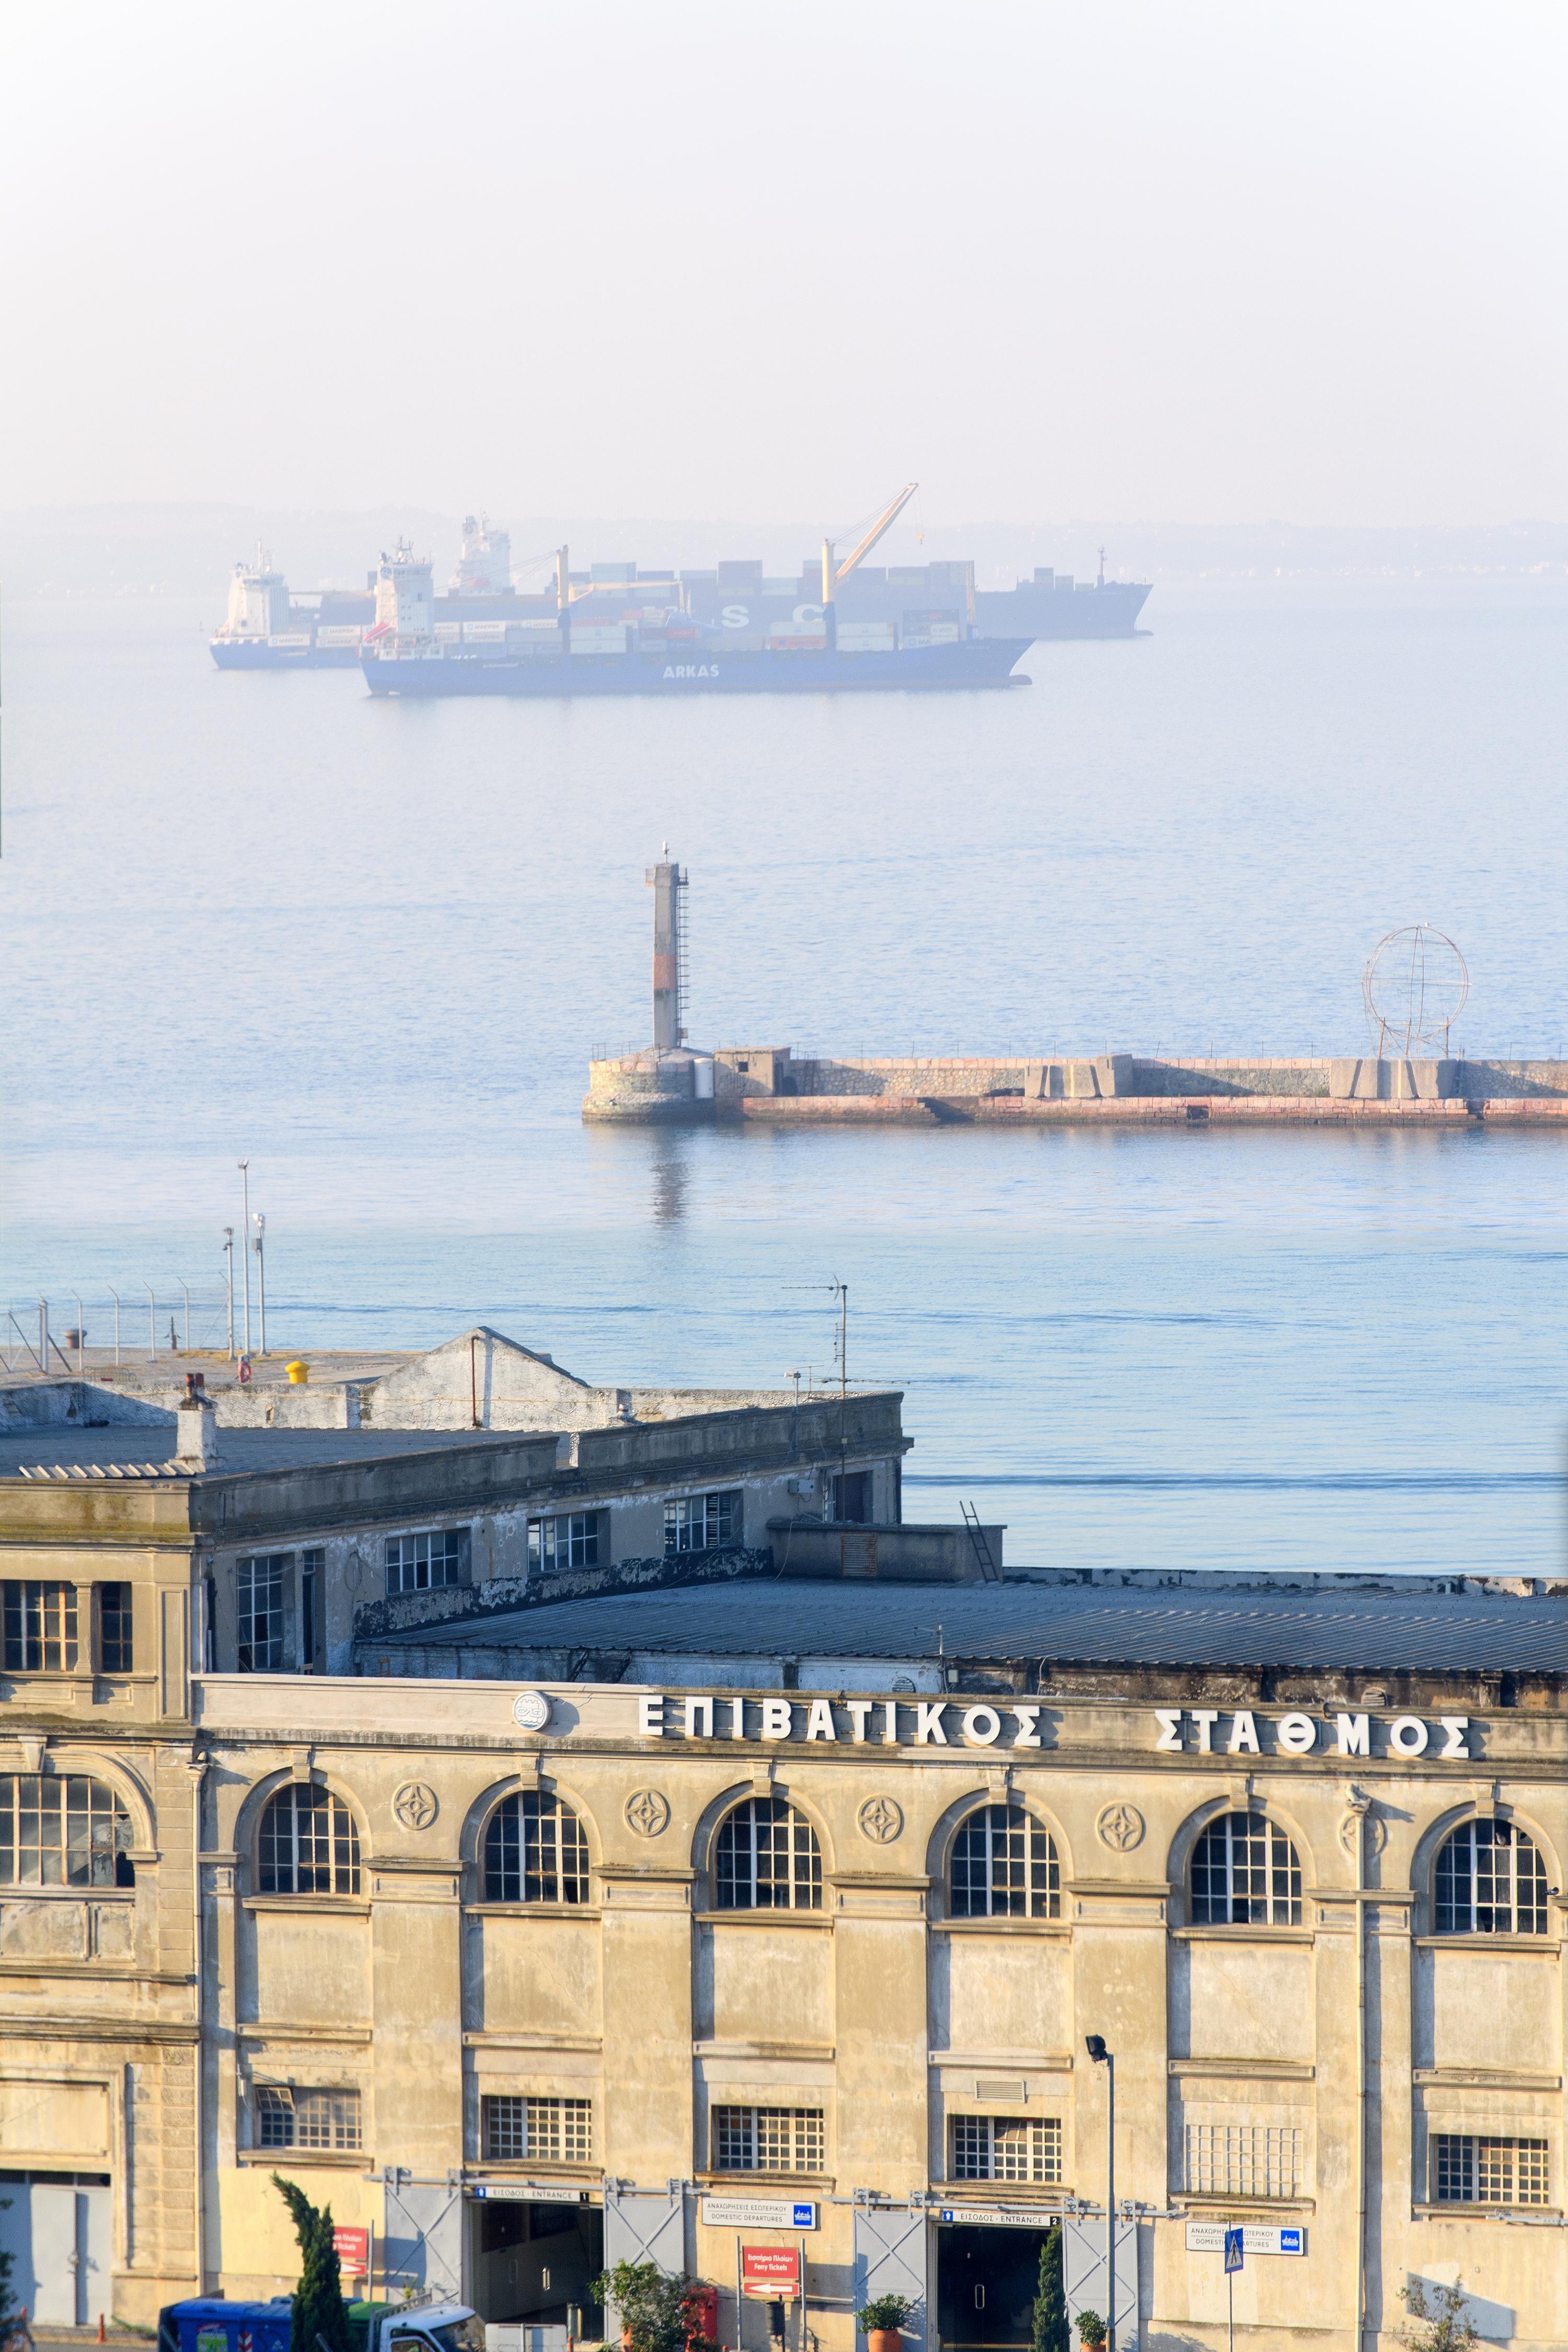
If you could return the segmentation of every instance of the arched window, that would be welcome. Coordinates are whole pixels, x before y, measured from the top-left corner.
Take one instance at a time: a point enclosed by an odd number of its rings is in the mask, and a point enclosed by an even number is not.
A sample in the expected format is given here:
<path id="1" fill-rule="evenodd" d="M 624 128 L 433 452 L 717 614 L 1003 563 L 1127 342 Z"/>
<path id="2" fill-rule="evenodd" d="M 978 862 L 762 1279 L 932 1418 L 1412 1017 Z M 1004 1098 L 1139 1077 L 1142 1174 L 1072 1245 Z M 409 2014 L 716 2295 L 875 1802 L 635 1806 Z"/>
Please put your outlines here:
<path id="1" fill-rule="evenodd" d="M 1054 1842 L 1043 1826 L 1017 1805 L 991 1804 L 971 1814 L 962 1825 L 953 1843 L 950 1878 L 951 1911 L 954 1917 L 1003 1916 L 1053 1918 L 1060 1916 L 1059 1865 Z"/>
<path id="2" fill-rule="evenodd" d="M 86 1776 L 26 1774 L 0 1777 L 0 1885 L 132 1887 L 136 1882 L 128 1850 L 133 1841 L 130 1818 L 117 1793 L 107 1784 Z"/>
<path id="3" fill-rule="evenodd" d="M 808 1821 L 783 1799 L 751 1799 L 738 1806 L 722 1821 L 716 1842 L 715 1894 L 717 1908 L 821 1908 L 822 1870 L 818 1842 Z"/>
<path id="4" fill-rule="evenodd" d="M 491 1815 L 485 1834 L 483 1865 L 484 1901 L 497 1903 L 549 1903 L 586 1904 L 589 1899 L 589 1857 L 584 1832 L 575 1813 L 550 1793 L 528 1792 L 505 1798 Z"/>
<path id="5" fill-rule="evenodd" d="M 315 1784 L 295 1782 L 277 1790 L 262 1815 L 258 1840 L 259 1891 L 264 1894 L 354 1895 L 360 1892 L 360 1853 L 356 1825 L 346 1805 L 336 1794 Z"/>
<path id="6" fill-rule="evenodd" d="M 1437 1933 L 1508 1933 L 1545 1934 L 1547 1927 L 1547 1878 L 1541 1855 L 1530 1837 L 1508 1822 L 1486 1819 L 1466 1822 L 1446 1841 L 1437 1857 L 1436 1921 Z"/>
<path id="7" fill-rule="evenodd" d="M 1190 1864 L 1191 1916 L 1194 1924 L 1294 1926 L 1301 1924 L 1301 1869 L 1295 1848 L 1281 1830 L 1267 1817 L 1247 1812 L 1230 1812 L 1207 1824 L 1197 1841 Z"/>

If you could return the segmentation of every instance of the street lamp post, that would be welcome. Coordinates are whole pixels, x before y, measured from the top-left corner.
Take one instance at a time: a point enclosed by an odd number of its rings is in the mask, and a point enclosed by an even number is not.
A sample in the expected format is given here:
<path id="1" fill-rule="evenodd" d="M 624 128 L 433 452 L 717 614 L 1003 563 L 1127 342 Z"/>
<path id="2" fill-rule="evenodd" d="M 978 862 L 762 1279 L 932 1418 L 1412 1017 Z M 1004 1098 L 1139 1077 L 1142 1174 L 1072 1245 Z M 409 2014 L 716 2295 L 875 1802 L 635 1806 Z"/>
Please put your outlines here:
<path id="1" fill-rule="evenodd" d="M 256 1236 L 255 1247 L 258 1262 L 258 1299 L 259 1310 L 259 1338 L 261 1355 L 265 1357 L 267 1350 L 265 1310 L 265 1279 L 264 1260 L 265 1213 L 258 1212 L 255 1215 Z"/>
<path id="2" fill-rule="evenodd" d="M 232 1361 L 235 1352 L 233 1262 L 233 1226 L 226 1226 L 224 1248 L 226 1268 L 227 1357 Z"/>
<path id="3" fill-rule="evenodd" d="M 1105 2063 L 1108 2070 L 1107 2184 L 1106 2259 L 1107 2263 L 1107 2352 L 1116 2352 L 1116 2312 L 1115 2240 L 1116 2220 L 1114 2167 L 1114 2058 L 1102 2036 L 1093 2033 L 1086 2038 L 1086 2047 L 1093 2063 Z"/>
<path id="4" fill-rule="evenodd" d="M 248 1210 L 248 1159 L 244 1159 L 237 1163 L 242 1178 L 242 1222 L 241 1225 L 243 1274 L 244 1353 L 248 1360 L 251 1345 L 250 1315 L 250 1286 L 248 1251 L 244 1245 L 250 1231 L 250 1213 Z"/>

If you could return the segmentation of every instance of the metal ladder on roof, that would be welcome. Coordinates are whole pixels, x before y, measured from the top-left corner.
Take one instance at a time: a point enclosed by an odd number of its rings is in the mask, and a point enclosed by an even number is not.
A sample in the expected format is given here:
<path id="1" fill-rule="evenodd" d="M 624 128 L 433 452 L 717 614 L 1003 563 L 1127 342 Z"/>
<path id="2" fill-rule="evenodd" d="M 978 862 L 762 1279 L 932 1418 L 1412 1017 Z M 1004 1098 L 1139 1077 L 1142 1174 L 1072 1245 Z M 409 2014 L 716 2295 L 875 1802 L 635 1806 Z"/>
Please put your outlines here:
<path id="1" fill-rule="evenodd" d="M 979 1570 L 982 1582 L 999 1582 L 1003 1580 L 1000 1570 L 993 1559 L 987 1538 L 973 1506 L 966 1500 L 961 1500 L 961 1511 Z"/>

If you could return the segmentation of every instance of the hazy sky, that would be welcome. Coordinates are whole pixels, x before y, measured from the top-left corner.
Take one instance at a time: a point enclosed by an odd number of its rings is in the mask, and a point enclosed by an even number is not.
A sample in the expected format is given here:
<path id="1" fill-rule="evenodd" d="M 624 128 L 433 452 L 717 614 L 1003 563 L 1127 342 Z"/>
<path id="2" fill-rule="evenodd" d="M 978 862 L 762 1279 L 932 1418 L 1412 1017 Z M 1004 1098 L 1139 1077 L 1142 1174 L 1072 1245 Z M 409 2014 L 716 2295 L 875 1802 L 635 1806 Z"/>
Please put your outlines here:
<path id="1" fill-rule="evenodd" d="M 435 509 L 847 520 L 918 475 L 930 520 L 1047 516 L 1314 522 L 1487 521 L 1565 513 L 1563 106 L 1568 9 L 1502 0 L 1083 0 L 1076 5 L 872 0 L 500 5 L 500 0 L 269 0 L 248 5 L 14 4 L 0 17 L 0 504 L 216 499 L 342 509 L 400 499 Z"/>

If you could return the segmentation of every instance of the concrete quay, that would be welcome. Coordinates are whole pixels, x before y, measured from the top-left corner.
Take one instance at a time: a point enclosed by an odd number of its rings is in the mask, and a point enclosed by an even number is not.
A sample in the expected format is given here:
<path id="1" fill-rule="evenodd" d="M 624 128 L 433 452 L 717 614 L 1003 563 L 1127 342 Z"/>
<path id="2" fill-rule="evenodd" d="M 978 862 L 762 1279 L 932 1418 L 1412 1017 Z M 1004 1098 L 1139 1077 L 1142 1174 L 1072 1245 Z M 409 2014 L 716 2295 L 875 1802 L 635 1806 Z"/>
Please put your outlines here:
<path id="1" fill-rule="evenodd" d="M 1116 1053 L 1087 1057 L 810 1057 L 785 1048 L 730 1048 L 704 1055 L 683 1047 L 595 1059 L 582 1117 L 594 1124 L 689 1124 L 734 1120 L 777 1126 L 1008 1124 L 1257 1127 L 1260 1124 L 1445 1128 L 1476 1123 L 1559 1126 L 1568 1122 L 1568 1061 L 1468 1059 L 1152 1057 Z"/>

